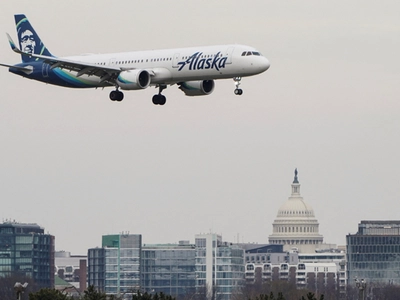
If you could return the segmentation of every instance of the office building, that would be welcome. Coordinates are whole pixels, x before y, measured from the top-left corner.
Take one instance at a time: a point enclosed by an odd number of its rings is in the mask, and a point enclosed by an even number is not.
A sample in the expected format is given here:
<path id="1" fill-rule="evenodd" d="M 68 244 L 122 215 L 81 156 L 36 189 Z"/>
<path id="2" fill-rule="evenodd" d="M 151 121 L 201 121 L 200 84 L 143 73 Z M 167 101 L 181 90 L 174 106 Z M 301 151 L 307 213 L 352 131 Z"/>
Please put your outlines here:
<path id="1" fill-rule="evenodd" d="M 280 249 L 270 247 L 279 245 L 268 245 L 257 248 L 247 249 L 245 255 L 246 262 L 245 269 L 245 278 L 247 284 L 257 284 L 261 285 L 273 281 L 285 281 L 293 283 L 300 289 L 305 288 L 315 292 L 333 295 L 339 295 L 341 291 L 338 287 L 339 283 L 340 269 L 340 265 L 344 262 L 343 258 L 344 254 L 323 254 L 319 253 L 309 254 L 300 254 L 294 251 L 289 252 L 285 252 Z"/>
<path id="2" fill-rule="evenodd" d="M 354 282 L 355 278 L 366 280 L 370 284 L 400 284 L 400 221 L 361 221 L 358 226 L 358 232 L 355 234 L 350 234 L 346 236 L 347 246 L 347 269 L 349 282 Z"/>
<path id="3" fill-rule="evenodd" d="M 88 250 L 89 271 L 88 274 L 88 284 L 93 285 L 99 290 L 111 295 L 120 295 L 126 298 L 130 296 L 141 288 L 140 270 L 142 241 L 142 236 L 135 234 L 120 234 L 116 235 L 104 235 L 102 238 L 102 248 L 93 248 Z"/>
<path id="4" fill-rule="evenodd" d="M 0 225 L 0 276 L 10 276 L 20 274 L 31 277 L 40 288 L 54 288 L 54 257 L 55 239 L 53 235 L 43 233 L 45 229 L 36 224 L 27 224 L 12 222 L 5 222 Z"/>
<path id="5" fill-rule="evenodd" d="M 212 299 L 231 300 L 234 292 L 238 291 L 244 283 L 244 251 L 240 246 L 225 242 L 222 242 L 222 237 L 216 234 L 211 233 L 209 234 L 199 234 L 195 236 L 196 254 L 196 292 L 204 297 L 208 299 Z"/>
<path id="6" fill-rule="evenodd" d="M 179 244 L 159 244 L 151 245 L 147 244 L 142 247 L 141 271 L 142 283 L 142 290 L 149 293 L 158 293 L 162 292 L 167 295 L 170 295 L 178 299 L 184 298 L 195 294 L 195 245 L 191 244 L 187 241 L 180 241 Z"/>

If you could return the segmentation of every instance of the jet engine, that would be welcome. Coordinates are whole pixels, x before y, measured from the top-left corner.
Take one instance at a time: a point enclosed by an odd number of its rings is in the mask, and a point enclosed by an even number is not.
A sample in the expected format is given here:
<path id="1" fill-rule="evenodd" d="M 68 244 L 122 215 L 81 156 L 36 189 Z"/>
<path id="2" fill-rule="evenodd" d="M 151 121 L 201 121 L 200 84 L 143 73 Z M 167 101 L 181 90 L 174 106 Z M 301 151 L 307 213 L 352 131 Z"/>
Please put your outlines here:
<path id="1" fill-rule="evenodd" d="M 127 70 L 129 71 L 124 71 L 120 73 L 117 79 L 117 83 L 121 89 L 126 90 L 133 90 L 144 89 L 148 87 L 151 81 L 151 77 L 148 71 L 144 70 Z"/>
<path id="2" fill-rule="evenodd" d="M 191 81 L 183 82 L 179 83 L 179 88 L 188 96 L 195 96 L 208 95 L 212 93 L 214 89 L 215 85 L 214 80 L 206 80 L 202 81 Z"/>

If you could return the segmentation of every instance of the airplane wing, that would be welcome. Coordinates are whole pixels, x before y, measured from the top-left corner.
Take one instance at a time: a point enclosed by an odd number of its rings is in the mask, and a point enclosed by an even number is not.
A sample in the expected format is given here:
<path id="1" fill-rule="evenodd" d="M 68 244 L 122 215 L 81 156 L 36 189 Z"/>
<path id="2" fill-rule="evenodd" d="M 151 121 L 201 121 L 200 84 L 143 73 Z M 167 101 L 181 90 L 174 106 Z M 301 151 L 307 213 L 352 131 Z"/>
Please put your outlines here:
<path id="1" fill-rule="evenodd" d="M 109 66 L 101 66 L 84 62 L 49 56 L 27 53 L 22 51 L 15 46 L 15 44 L 7 32 L 8 39 L 11 47 L 14 52 L 31 57 L 42 59 L 45 62 L 51 66 L 51 69 L 60 68 L 78 72 L 77 73 L 77 77 L 84 75 L 93 76 L 99 76 L 102 82 L 111 80 L 112 81 L 116 79 L 121 71 L 126 70 L 120 68 Z"/>

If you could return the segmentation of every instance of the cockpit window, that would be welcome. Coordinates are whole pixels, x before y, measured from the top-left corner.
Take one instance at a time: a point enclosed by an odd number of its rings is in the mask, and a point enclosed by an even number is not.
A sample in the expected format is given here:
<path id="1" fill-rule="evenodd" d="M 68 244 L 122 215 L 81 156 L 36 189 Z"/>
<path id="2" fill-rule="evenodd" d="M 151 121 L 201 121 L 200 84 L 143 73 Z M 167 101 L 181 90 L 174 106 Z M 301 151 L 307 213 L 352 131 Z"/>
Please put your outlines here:
<path id="1" fill-rule="evenodd" d="M 258 52 L 252 51 L 246 51 L 242 52 L 241 56 L 249 56 L 253 55 L 257 56 L 261 56 L 262 55 Z"/>

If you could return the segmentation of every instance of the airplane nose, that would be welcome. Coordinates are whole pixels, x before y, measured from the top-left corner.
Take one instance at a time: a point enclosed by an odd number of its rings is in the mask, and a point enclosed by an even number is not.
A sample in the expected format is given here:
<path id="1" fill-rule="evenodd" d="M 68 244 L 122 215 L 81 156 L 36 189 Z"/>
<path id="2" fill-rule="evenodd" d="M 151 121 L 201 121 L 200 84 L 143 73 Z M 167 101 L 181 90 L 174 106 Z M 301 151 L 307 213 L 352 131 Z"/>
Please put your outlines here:
<path id="1" fill-rule="evenodd" d="M 264 60 L 262 66 L 264 71 L 268 70 L 270 66 L 270 63 L 268 59 L 264 57 Z"/>

